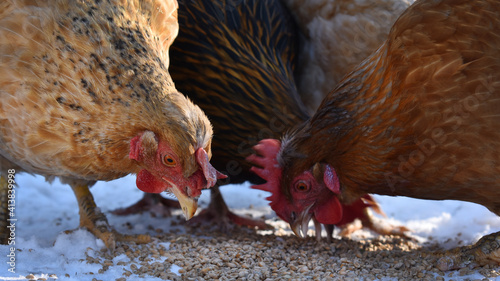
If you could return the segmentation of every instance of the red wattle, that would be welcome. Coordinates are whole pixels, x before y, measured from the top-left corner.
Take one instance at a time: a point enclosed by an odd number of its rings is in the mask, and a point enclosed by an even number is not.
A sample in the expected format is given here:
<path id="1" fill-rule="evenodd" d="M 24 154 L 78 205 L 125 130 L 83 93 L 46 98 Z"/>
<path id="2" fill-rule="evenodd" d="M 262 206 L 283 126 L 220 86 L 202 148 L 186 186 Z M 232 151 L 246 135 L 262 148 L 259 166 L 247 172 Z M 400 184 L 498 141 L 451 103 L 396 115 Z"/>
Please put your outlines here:
<path id="1" fill-rule="evenodd" d="M 314 215 L 317 221 L 323 224 L 329 224 L 331 225 L 336 224 L 342 220 L 343 214 L 343 208 L 339 201 L 337 197 L 332 196 L 332 198 L 326 201 L 322 204 L 317 207 L 314 213 Z"/>
<path id="2" fill-rule="evenodd" d="M 166 183 L 160 180 L 159 180 L 153 175 L 149 172 L 147 170 L 143 169 L 137 174 L 136 183 L 137 187 L 144 192 L 151 193 L 160 193 L 167 189 L 168 187 Z"/>
<path id="3" fill-rule="evenodd" d="M 365 196 L 357 200 L 350 205 L 343 205 L 343 210 L 345 211 L 341 221 L 339 221 L 337 225 L 342 225 L 353 222 L 357 217 L 358 218 L 362 220 L 366 218 L 366 216 L 365 209 L 371 207 L 370 205 L 365 203 L 362 199 L 367 197 L 371 199 L 372 198 L 368 195 Z"/>

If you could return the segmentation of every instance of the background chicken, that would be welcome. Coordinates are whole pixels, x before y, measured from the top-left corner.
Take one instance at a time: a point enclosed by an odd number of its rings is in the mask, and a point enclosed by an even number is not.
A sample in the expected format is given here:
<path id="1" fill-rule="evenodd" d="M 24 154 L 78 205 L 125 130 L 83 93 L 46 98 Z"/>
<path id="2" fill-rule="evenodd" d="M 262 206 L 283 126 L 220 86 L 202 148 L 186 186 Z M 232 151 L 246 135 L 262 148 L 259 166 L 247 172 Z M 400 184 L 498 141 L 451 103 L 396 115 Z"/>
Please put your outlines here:
<path id="1" fill-rule="evenodd" d="M 414 1 L 412 0 L 359 0 L 355 1 L 347 0 L 282 0 L 289 8 L 302 32 L 299 58 L 298 77 L 297 81 L 299 92 L 306 106 L 314 112 L 324 97 L 334 88 L 344 75 L 348 73 L 358 64 L 378 48 L 387 37 L 393 24 L 402 12 Z"/>
<path id="2" fill-rule="evenodd" d="M 204 113 L 175 89 L 167 69 L 169 63 L 167 51 L 178 31 L 176 1 L 59 1 L 37 2 L 12 0 L 1 2 L 0 7 L 0 170 L 2 174 L 2 191 L 6 189 L 5 176 L 9 168 L 44 175 L 49 179 L 56 176 L 71 186 L 77 198 L 80 209 L 80 226 L 86 227 L 105 242 L 107 248 L 114 248 L 115 241 L 133 238 L 116 234 L 109 226 L 105 217 L 96 207 L 88 187 L 98 180 L 111 180 L 132 173 L 138 173 L 137 184 L 140 189 L 151 192 L 170 191 L 177 196 L 187 217 L 191 217 L 196 209 L 196 197 L 200 195 L 202 188 L 211 187 L 220 176 L 209 163 L 212 128 Z M 147 241 L 149 237 L 141 236 L 135 240 Z"/>
<path id="3" fill-rule="evenodd" d="M 265 140 L 255 147 L 261 157 L 253 156 L 254 163 L 264 168 L 252 168 L 269 182 L 260 188 L 273 191 L 272 208 L 295 228 L 300 228 L 305 221 L 313 217 L 322 223 L 334 223 L 342 218 L 340 205 L 351 202 L 368 193 L 409 196 L 425 199 L 452 199 L 474 202 L 483 205 L 500 216 L 500 155 L 497 150 L 500 133 L 497 127 L 500 122 L 500 35 L 500 6 L 497 1 L 416 1 L 395 23 L 386 42 L 372 55 L 347 76 L 324 100 L 312 118 L 300 125 L 283 138 L 281 145 L 277 140 Z M 442 270 L 500 262 L 499 232 L 484 237 L 475 245 L 446 252 L 438 265 Z"/>

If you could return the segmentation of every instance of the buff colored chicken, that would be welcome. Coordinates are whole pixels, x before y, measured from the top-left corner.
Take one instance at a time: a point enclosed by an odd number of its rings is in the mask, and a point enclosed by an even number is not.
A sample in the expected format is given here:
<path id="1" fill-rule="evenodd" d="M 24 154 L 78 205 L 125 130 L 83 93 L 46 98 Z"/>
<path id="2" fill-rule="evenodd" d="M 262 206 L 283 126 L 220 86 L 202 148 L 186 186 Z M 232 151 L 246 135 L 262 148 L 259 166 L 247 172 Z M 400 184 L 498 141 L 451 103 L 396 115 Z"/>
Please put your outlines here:
<path id="1" fill-rule="evenodd" d="M 177 13 L 177 2 L 172 0 L 131 1 L 32 1 L 10 0 L 0 2 L 0 165 L 2 192 L 6 190 L 6 172 L 10 169 L 43 175 L 49 178 L 56 176 L 72 187 L 80 207 L 80 226 L 85 227 L 104 241 L 108 248 L 113 249 L 119 240 L 149 241 L 147 236 L 132 237 L 118 234 L 109 226 L 106 218 L 95 205 L 88 187 L 98 180 L 110 180 L 137 172 L 137 187 L 148 192 L 170 191 L 177 196 L 187 218 L 191 217 L 196 210 L 196 199 L 204 188 L 213 186 L 218 178 L 224 178 L 210 164 L 212 131 L 211 124 L 202 110 L 177 91 L 167 70 L 169 63 L 168 50 L 178 32 Z"/>

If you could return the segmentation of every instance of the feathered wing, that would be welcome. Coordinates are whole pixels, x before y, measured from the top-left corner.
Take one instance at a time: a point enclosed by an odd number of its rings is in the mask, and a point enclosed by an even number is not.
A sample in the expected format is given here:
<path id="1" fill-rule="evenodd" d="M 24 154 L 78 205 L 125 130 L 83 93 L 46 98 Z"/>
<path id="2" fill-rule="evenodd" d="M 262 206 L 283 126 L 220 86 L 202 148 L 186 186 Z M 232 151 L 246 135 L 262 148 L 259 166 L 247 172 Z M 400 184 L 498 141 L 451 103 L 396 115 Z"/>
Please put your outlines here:
<path id="1" fill-rule="evenodd" d="M 400 159 L 406 159 L 395 163 L 410 165 L 393 167 L 394 185 L 397 193 L 401 192 L 408 196 L 433 199 L 458 199 L 482 204 L 500 216 L 500 201 L 490 194 L 496 194 L 500 183 L 500 155 L 497 151 L 498 141 L 500 134 L 496 128 L 500 122 L 498 111 L 500 107 L 500 35 L 500 7 L 496 1 L 467 2 L 463 1 L 421 1 L 413 7 L 414 12 L 403 17 L 397 21 L 389 39 L 390 64 L 393 68 L 390 74 L 393 78 L 393 89 L 400 89 L 396 94 L 407 100 L 401 113 L 400 127 L 408 128 L 402 136 L 412 150 L 399 150 Z M 401 190 L 397 189 L 398 185 L 414 187 Z M 417 159 L 415 148 L 425 161 Z M 405 185 L 405 180 L 410 180 L 416 184 Z M 412 67 L 406 67 L 408 61 Z"/>

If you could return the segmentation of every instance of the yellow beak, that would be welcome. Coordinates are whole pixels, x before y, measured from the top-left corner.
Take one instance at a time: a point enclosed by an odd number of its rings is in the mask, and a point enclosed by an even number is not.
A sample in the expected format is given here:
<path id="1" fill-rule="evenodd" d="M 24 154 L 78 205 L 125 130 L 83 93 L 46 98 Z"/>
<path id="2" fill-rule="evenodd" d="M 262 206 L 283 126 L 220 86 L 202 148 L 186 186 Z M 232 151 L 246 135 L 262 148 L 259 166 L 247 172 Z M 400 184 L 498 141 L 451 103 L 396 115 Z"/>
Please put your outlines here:
<path id="1" fill-rule="evenodd" d="M 186 219 L 187 220 L 188 220 L 193 217 L 197 209 L 197 199 L 192 198 L 187 196 L 181 192 L 178 188 L 174 186 L 171 190 L 173 193 L 177 198 L 181 206 L 184 215 Z"/>

